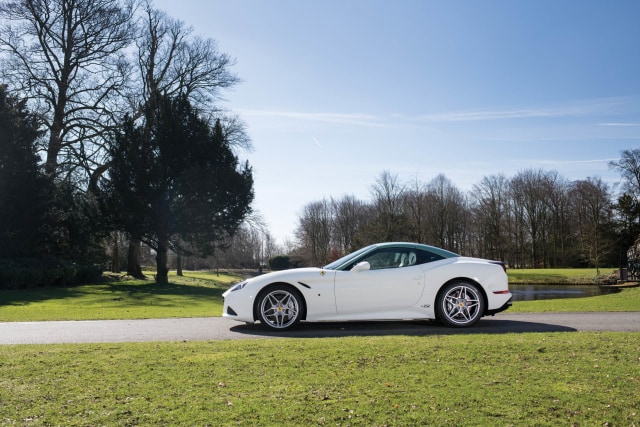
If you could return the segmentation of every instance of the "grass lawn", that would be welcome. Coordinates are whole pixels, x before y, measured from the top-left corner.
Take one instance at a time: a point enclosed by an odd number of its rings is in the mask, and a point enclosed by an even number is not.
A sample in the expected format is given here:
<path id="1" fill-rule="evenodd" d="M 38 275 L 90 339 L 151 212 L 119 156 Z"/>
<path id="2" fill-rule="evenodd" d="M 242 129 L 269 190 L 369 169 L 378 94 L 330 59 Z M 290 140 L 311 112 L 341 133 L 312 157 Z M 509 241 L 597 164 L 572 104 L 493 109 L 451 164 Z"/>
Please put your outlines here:
<path id="1" fill-rule="evenodd" d="M 204 273 L 186 273 L 185 277 L 171 276 L 169 285 L 156 285 L 153 279 L 143 280 L 112 281 L 99 284 L 65 288 L 52 288 L 28 290 L 0 291 L 0 321 L 88 320 L 160 318 L 183 317 L 199 317 L 220 316 L 223 308 L 221 294 L 233 283 L 240 281 L 240 277 L 226 274 Z"/>
<path id="2" fill-rule="evenodd" d="M 534 333 L 530 334 L 368 337 L 128 344 L 0 346 L 0 425 L 41 426 L 259 426 L 416 426 L 420 425 L 627 426 L 640 425 L 640 333 Z"/>
<path id="3" fill-rule="evenodd" d="M 171 284 L 164 286 L 158 286 L 151 280 L 137 280 L 115 281 L 93 285 L 65 288 L 53 288 L 29 290 L 0 291 L 0 321 L 90 320 L 220 316 L 222 311 L 222 300 L 221 295 L 229 286 L 243 278 L 233 275 L 197 272 L 186 272 L 184 277 L 170 276 Z M 640 311 L 640 288 L 624 289 L 616 294 L 585 298 L 517 302 L 508 310 L 512 312 L 589 311 Z M 536 270 L 535 274 L 544 275 L 544 270 Z"/>
<path id="4" fill-rule="evenodd" d="M 540 284 L 586 284 L 597 283 L 597 279 L 612 275 L 618 274 L 618 269 L 612 268 L 601 268 L 599 272 L 594 268 L 569 268 L 565 269 L 508 269 L 507 272 L 510 283 L 514 283 L 527 284 L 531 283 Z"/>
<path id="5" fill-rule="evenodd" d="M 640 333 L 563 332 L 549 333 L 443 335 L 251 340 L 232 341 L 0 346 L 0 426 L 282 426 L 406 426 L 429 425 L 476 426 L 484 425 L 551 426 L 640 426 Z M 0 321 L 217 316 L 222 311 L 220 294 L 239 277 L 189 273 L 185 278 L 172 277 L 170 286 L 157 287 L 152 281 L 123 281 L 76 288 L 0 292 Z M 599 297 L 514 303 L 511 311 L 639 311 L 640 288 L 633 288 Z"/>
<path id="6" fill-rule="evenodd" d="M 640 287 L 635 287 L 631 288 L 621 288 L 620 292 L 598 296 L 582 298 L 576 298 L 556 299 L 533 301 L 522 301 L 514 302 L 512 306 L 507 312 L 595 312 L 602 311 L 606 312 L 627 311 L 640 311 Z"/>

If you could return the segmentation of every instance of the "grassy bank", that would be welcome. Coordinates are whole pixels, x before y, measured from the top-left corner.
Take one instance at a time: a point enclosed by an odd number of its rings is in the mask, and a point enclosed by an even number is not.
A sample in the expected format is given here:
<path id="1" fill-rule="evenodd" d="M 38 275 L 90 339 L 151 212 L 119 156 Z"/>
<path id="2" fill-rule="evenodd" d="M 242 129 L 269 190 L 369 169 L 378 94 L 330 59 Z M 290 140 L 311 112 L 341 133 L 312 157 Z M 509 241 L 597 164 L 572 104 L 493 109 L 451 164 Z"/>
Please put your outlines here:
<path id="1" fill-rule="evenodd" d="M 508 312 L 595 312 L 640 311 L 640 287 L 635 287 L 631 288 L 622 288 L 618 293 L 582 298 L 572 298 L 514 302 Z"/>
<path id="2" fill-rule="evenodd" d="M 599 272 L 594 268 L 570 268 L 568 269 L 508 269 L 507 273 L 509 278 L 509 283 L 516 284 L 596 284 L 606 277 L 610 276 L 617 275 L 618 269 L 612 268 L 602 268 Z"/>
<path id="3" fill-rule="evenodd" d="M 536 333 L 530 334 L 330 338 L 171 343 L 25 346 L 0 346 L 0 425 L 50 426 L 125 425 L 245 426 L 264 425 L 310 426 L 508 425 L 545 426 L 568 425 L 640 425 L 640 333 Z"/>

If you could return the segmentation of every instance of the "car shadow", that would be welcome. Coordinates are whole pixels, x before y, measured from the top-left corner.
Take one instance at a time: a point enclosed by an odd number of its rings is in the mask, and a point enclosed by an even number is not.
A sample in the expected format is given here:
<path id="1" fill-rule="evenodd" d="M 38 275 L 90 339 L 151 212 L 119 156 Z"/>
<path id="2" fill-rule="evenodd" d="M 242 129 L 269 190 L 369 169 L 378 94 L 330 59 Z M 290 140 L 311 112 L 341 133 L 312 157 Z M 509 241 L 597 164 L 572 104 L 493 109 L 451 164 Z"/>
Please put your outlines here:
<path id="1" fill-rule="evenodd" d="M 302 322 L 292 329 L 285 331 L 278 331 L 270 330 L 258 323 L 254 324 L 242 324 L 231 328 L 232 332 L 243 334 L 266 337 L 307 338 L 326 338 L 352 336 L 397 336 L 401 335 L 418 336 L 468 334 L 493 334 L 543 332 L 577 332 L 575 328 L 544 323 L 487 318 L 480 321 L 474 326 L 467 328 L 454 328 L 448 327 L 436 321 L 406 321 L 366 322 L 362 321 L 342 322 L 316 322 L 310 323 Z"/>

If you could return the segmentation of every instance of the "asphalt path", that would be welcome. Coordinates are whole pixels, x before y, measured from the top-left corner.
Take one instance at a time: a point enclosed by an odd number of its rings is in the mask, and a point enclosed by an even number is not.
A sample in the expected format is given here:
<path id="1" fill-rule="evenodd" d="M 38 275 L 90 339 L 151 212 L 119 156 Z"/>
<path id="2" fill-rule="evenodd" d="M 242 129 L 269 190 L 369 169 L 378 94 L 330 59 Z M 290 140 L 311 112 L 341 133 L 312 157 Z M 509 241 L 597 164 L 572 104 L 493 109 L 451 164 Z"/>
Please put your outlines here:
<path id="1" fill-rule="evenodd" d="M 300 323 L 294 330 L 281 332 L 267 330 L 259 324 L 250 325 L 219 317 L 166 319 L 78 321 L 14 322 L 0 323 L 0 345 L 27 344 L 139 342 L 166 341 L 198 341 L 277 338 L 320 338 L 350 336 L 381 336 L 408 335 L 417 336 L 484 333 L 489 334 L 543 332 L 610 331 L 640 332 L 640 312 L 603 312 L 599 313 L 501 313 L 495 316 L 484 318 L 473 327 L 461 329 L 446 327 L 434 321 L 379 322 Z"/>

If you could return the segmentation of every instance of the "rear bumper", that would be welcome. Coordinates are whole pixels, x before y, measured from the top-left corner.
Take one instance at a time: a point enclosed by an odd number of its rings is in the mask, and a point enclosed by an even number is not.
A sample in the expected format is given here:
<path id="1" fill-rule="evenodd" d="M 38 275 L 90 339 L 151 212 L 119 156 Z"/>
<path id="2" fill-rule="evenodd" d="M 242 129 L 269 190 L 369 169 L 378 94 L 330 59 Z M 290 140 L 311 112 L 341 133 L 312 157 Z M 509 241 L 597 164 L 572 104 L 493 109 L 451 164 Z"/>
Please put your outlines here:
<path id="1" fill-rule="evenodd" d="M 510 307 L 512 306 L 512 296 L 507 302 L 497 309 L 489 310 L 486 312 L 485 316 L 492 316 L 498 313 L 506 310 Z"/>

